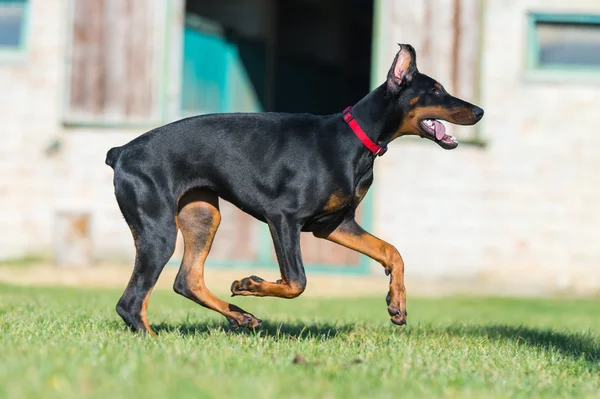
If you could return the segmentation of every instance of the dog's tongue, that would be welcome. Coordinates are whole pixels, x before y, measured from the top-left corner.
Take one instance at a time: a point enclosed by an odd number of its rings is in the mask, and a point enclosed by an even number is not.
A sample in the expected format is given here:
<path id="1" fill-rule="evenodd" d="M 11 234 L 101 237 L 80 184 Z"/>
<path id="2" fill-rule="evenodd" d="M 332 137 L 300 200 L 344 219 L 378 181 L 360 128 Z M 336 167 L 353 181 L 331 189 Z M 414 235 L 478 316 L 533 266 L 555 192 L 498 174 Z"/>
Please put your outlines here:
<path id="1" fill-rule="evenodd" d="M 438 141 L 443 139 L 446 131 L 444 125 L 440 122 L 436 120 L 433 121 L 434 125 L 435 135 Z"/>

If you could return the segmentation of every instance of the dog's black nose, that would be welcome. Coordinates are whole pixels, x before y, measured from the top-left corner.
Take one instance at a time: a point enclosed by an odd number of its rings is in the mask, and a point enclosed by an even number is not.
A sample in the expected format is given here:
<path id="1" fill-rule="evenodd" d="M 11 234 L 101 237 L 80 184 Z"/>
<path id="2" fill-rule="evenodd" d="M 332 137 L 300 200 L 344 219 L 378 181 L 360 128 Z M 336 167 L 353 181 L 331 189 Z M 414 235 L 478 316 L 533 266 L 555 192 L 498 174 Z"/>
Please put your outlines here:
<path id="1" fill-rule="evenodd" d="M 475 117 L 475 118 L 480 119 L 484 114 L 484 110 L 476 106 L 474 106 L 473 109 L 473 113 Z"/>

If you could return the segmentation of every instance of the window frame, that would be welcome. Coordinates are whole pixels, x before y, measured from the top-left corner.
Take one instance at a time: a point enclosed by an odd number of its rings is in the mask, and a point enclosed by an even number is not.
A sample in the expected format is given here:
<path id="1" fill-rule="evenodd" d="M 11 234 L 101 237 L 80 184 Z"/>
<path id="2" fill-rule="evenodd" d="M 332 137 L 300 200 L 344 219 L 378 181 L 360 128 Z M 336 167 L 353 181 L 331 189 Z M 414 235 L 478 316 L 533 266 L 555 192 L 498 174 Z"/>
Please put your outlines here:
<path id="1" fill-rule="evenodd" d="M 21 24 L 20 41 L 19 46 L 8 46 L 0 45 L 0 62 L 5 61 L 22 60 L 26 54 L 28 49 L 29 39 L 30 7 L 31 0 L 12 0 L 4 1 L 0 0 L 0 5 L 4 3 L 12 3 L 23 4 L 23 11 Z"/>
<path id="2" fill-rule="evenodd" d="M 597 25 L 600 31 L 600 14 L 566 13 L 536 12 L 528 12 L 528 27 L 527 32 L 528 36 L 526 66 L 527 71 L 537 75 L 557 77 L 566 76 L 572 77 L 577 75 L 584 76 L 592 76 L 600 78 L 600 67 L 566 64 L 542 64 L 539 62 L 540 48 L 537 38 L 537 31 L 536 24 L 541 23 L 587 24 Z"/>
<path id="3" fill-rule="evenodd" d="M 62 126 L 69 128 L 116 129 L 133 130 L 148 129 L 163 125 L 173 118 L 167 114 L 167 88 L 169 81 L 170 68 L 168 55 L 174 21 L 174 6 L 169 2 L 161 2 L 163 12 L 159 12 L 156 17 L 162 24 L 156 39 L 155 46 L 161 54 L 162 61 L 157 62 L 156 68 L 158 76 L 154 89 L 155 101 L 155 114 L 148 118 L 136 118 L 124 119 L 120 117 L 116 118 L 106 118 L 102 116 L 82 116 L 73 111 L 70 105 L 71 91 L 72 87 L 71 76 L 73 67 L 70 61 L 73 55 L 74 41 L 74 31 L 73 26 L 75 15 L 75 1 L 69 1 L 64 26 L 66 30 L 65 39 L 65 57 L 66 63 L 62 77 L 64 90 L 61 102 L 61 120 Z"/>

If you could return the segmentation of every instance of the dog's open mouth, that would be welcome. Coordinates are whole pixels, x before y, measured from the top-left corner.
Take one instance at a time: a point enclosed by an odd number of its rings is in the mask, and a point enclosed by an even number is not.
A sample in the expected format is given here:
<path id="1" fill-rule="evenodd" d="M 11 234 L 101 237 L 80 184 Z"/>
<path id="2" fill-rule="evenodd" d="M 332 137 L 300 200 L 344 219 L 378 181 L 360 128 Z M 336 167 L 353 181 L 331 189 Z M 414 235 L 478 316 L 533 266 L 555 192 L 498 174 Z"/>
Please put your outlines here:
<path id="1" fill-rule="evenodd" d="M 446 130 L 444 125 L 437 120 L 433 119 L 425 119 L 420 122 L 421 126 L 427 134 L 427 138 L 437 142 L 442 148 L 447 149 L 452 149 L 457 147 L 458 143 L 457 139 L 453 136 L 446 134 Z"/>

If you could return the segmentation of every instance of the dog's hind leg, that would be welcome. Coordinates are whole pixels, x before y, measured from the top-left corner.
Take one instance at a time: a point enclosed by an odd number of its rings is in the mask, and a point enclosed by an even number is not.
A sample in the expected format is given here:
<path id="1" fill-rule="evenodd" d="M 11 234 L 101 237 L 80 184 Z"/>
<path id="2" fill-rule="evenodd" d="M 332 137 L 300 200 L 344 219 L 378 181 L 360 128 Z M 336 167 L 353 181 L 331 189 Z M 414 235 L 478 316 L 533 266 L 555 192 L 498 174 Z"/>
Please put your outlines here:
<path id="1" fill-rule="evenodd" d="M 134 269 L 128 284 L 116 307 L 117 312 L 132 330 L 138 332 L 145 332 L 155 335 L 147 321 L 146 310 L 151 292 L 160 274 L 174 251 L 177 233 L 173 212 L 164 210 L 159 216 L 139 215 L 128 220 L 135 240 L 136 253 Z M 130 223 L 136 219 L 136 223 Z M 143 224 L 139 221 L 143 220 Z"/>
<path id="2" fill-rule="evenodd" d="M 179 227 L 184 239 L 184 253 L 181 266 L 174 284 L 174 290 L 178 293 L 207 308 L 211 309 L 225 316 L 234 328 L 242 326 L 252 329 L 259 327 L 262 322 L 251 314 L 236 306 L 228 303 L 214 296 L 207 288 L 204 281 L 204 263 L 210 251 L 221 217 L 218 202 L 218 197 L 214 192 L 206 190 L 195 190 L 184 195 L 180 200 L 177 218 Z"/>

